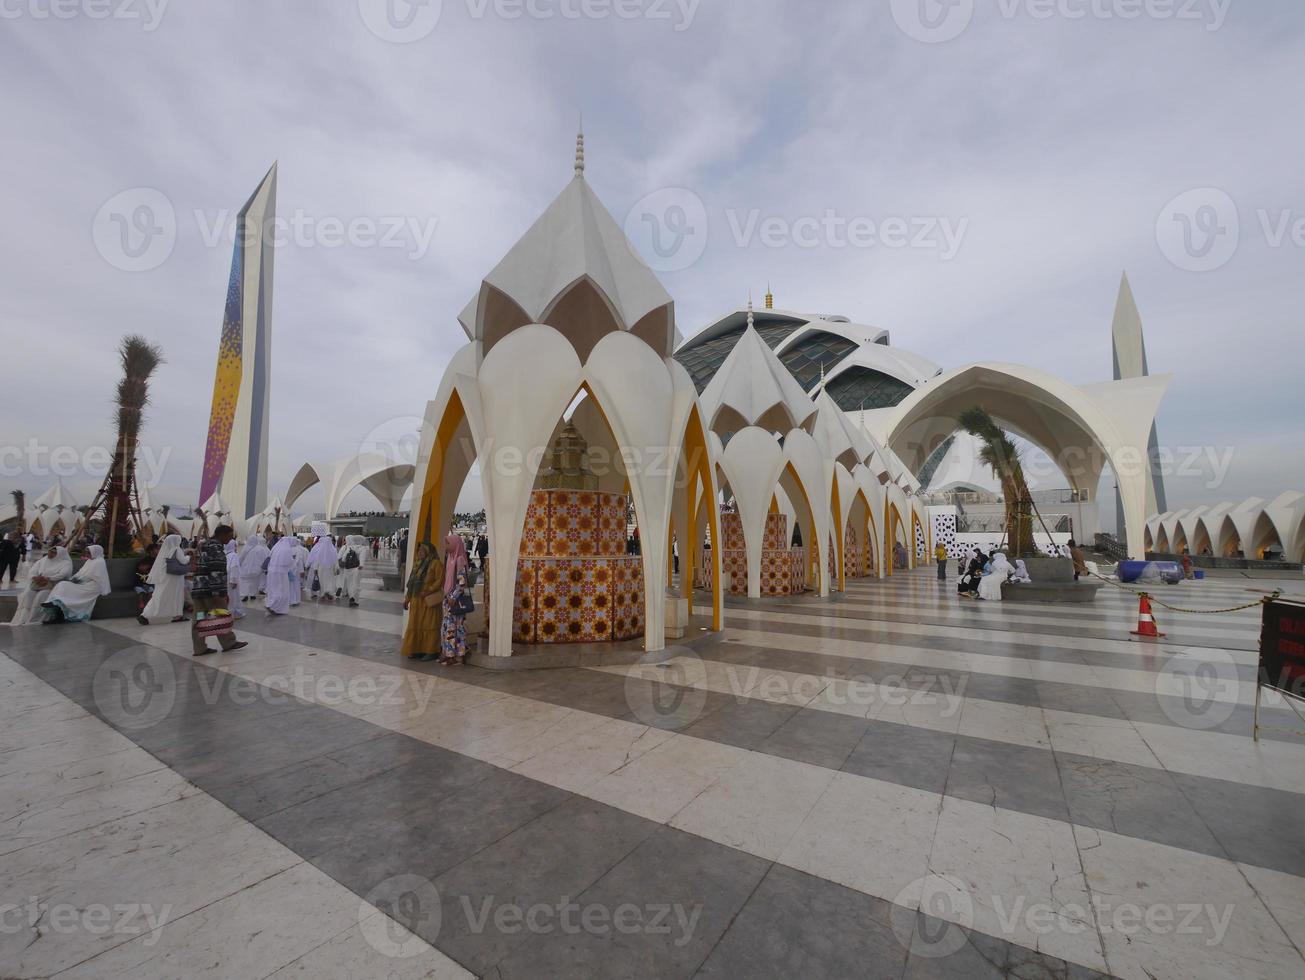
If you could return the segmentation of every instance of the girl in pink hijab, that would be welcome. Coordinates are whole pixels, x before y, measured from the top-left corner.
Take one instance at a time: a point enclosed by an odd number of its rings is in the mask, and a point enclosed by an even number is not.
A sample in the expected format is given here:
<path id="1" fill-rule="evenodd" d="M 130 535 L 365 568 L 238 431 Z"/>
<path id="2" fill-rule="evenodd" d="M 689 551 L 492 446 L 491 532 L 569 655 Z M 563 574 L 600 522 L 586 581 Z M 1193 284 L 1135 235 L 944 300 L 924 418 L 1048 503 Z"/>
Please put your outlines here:
<path id="1" fill-rule="evenodd" d="M 465 543 L 459 534 L 451 533 L 446 537 L 445 576 L 445 595 L 443 604 L 441 664 L 447 666 L 460 665 L 465 662 L 466 650 L 466 615 L 459 611 L 459 601 L 468 588 L 466 574 L 469 564 Z"/>

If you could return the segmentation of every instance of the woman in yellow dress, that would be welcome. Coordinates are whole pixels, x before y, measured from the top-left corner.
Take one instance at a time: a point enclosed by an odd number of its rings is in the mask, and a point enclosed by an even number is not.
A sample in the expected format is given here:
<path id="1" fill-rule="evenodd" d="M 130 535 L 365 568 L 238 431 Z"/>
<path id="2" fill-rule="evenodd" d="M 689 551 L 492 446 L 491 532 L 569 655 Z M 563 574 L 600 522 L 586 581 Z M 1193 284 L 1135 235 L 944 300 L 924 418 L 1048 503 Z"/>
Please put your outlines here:
<path id="1" fill-rule="evenodd" d="M 401 649 L 402 656 L 424 662 L 437 660 L 442 643 L 442 608 L 444 596 L 443 590 L 445 574 L 444 565 L 432 543 L 424 540 L 418 547 L 413 569 L 408 581 L 404 601 L 404 609 L 410 613 Z"/>

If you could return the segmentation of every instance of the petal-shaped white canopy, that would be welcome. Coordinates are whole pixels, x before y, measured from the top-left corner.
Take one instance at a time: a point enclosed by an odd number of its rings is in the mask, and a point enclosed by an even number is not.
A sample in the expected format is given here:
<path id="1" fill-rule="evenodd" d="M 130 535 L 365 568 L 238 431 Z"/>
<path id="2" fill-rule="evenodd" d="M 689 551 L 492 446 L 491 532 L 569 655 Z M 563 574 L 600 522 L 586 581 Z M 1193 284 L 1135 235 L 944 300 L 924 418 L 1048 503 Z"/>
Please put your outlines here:
<path id="1" fill-rule="evenodd" d="M 804 426 L 816 413 L 815 403 L 750 324 L 702 394 L 700 401 L 708 428 L 718 432 L 733 432 L 749 426 L 757 426 L 768 431 L 784 433 Z"/>

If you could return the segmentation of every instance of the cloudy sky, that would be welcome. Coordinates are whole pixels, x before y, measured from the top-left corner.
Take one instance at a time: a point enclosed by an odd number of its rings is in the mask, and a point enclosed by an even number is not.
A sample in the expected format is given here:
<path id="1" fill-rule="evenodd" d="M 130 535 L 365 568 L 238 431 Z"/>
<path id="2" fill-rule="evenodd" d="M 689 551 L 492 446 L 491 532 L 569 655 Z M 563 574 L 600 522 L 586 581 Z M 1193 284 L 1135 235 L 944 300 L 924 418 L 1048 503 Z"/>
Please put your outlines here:
<path id="1" fill-rule="evenodd" d="M 843 314 L 891 330 L 893 341 L 951 368 L 981 358 L 1029 363 L 1081 384 L 1110 378 L 1110 322 L 1121 273 L 1127 269 L 1143 315 L 1152 370 L 1176 376 L 1160 416 L 1161 439 L 1191 471 L 1169 479 L 1170 504 L 1187 505 L 1305 488 L 1301 398 L 1305 280 L 1305 205 L 1300 108 L 1305 89 L 1305 10 L 1298 0 L 842 0 L 818 4 L 764 0 L 398 0 L 225 0 L 3 0 L 0 4 L 0 92 L 6 124 L 0 179 L 5 388 L 0 428 L 4 489 L 44 490 L 56 469 L 83 503 L 97 486 L 96 463 L 109 441 L 117 339 L 139 331 L 165 348 L 146 437 L 155 500 L 195 502 L 236 213 L 273 161 L 279 160 L 279 214 L 293 223 L 276 255 L 272 413 L 272 491 L 282 492 L 301 461 L 335 459 L 410 430 L 464 336 L 454 319 L 488 271 L 570 179 L 577 117 L 584 112 L 590 183 L 661 271 L 686 337 L 771 282 L 780 307 Z M 142 248 L 138 204 L 154 201 L 166 231 Z M 651 208 L 665 220 L 656 230 L 640 218 Z"/>

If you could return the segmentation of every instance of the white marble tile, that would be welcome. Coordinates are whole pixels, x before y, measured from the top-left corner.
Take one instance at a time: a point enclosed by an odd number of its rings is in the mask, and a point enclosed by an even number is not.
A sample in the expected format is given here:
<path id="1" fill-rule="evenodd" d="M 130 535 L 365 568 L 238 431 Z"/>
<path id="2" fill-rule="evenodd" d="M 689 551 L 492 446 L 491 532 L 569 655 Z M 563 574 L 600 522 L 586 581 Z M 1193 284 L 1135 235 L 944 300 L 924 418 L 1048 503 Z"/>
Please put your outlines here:
<path id="1" fill-rule="evenodd" d="M 102 790 L 122 780 L 163 769 L 164 764 L 140 749 L 133 746 L 108 754 L 51 765 L 33 759 L 29 765 L 18 767 L 0 777 L 0 825 L 33 808 L 73 794 Z"/>
<path id="2" fill-rule="evenodd" d="M 593 784 L 586 791 L 586 796 L 660 823 L 667 822 L 693 799 L 741 761 L 749 753 L 739 748 L 680 735 L 675 736 Z"/>
<path id="3" fill-rule="evenodd" d="M 86 961 L 62 975 L 70 979 L 128 977 L 134 980 L 175 980 L 179 977 L 264 977 L 324 944 L 356 923 L 360 899 L 316 869 L 303 863 L 270 876 L 239 892 L 167 923 L 158 935 L 133 939 Z"/>
<path id="4" fill-rule="evenodd" d="M 960 890 L 950 901 L 962 925 L 1097 970 L 1104 970 L 1105 964 L 1072 828 L 1066 823 L 945 797 L 929 859 L 929 872 Z"/>
<path id="5" fill-rule="evenodd" d="M 473 975 L 443 954 L 396 923 L 392 922 L 383 925 L 395 946 L 379 950 L 369 940 L 369 934 L 360 923 L 355 925 L 275 972 L 268 980 L 402 980 L 472 980 Z M 402 955 L 391 955 L 389 949 L 401 951 Z M 378 910 L 370 919 L 382 914 Z"/>
<path id="6" fill-rule="evenodd" d="M 1305 793 L 1305 743 L 1263 739 L 1257 744 L 1249 734 L 1241 736 L 1139 722 L 1136 727 L 1140 736 L 1165 768 L 1176 772 L 1222 779 L 1297 793 Z"/>
<path id="7" fill-rule="evenodd" d="M 958 730 L 961 735 L 1036 748 L 1048 748 L 1051 742 L 1041 707 L 987 701 L 967 700 L 962 710 Z"/>
<path id="8" fill-rule="evenodd" d="M 559 788 L 578 793 L 585 792 L 595 783 L 672 738 L 674 733 L 618 719 L 602 719 L 597 725 L 562 743 L 542 748 L 514 766 L 512 771 Z"/>
<path id="9" fill-rule="evenodd" d="M 835 775 L 832 770 L 786 759 L 749 752 L 741 761 L 694 799 L 672 819 L 671 826 L 771 860 L 777 860 Z"/>
<path id="10" fill-rule="evenodd" d="M 148 918 L 173 921 L 301 862 L 297 855 L 205 794 L 199 794 L 6 855 L 6 871 L 1 894 L 19 905 L 36 898 L 51 910 L 36 926 L 16 934 L 0 931 L 0 961 L 21 975 L 50 975 L 142 934 Z M 116 909 L 112 926 L 101 930 L 85 923 L 69 928 L 56 928 L 56 909 Z"/>
<path id="11" fill-rule="evenodd" d="M 1110 833 L 1078 827 L 1074 828 L 1089 884 L 1097 903 L 1097 917 L 1112 972 L 1129 980 L 1187 980 L 1194 977 L 1228 977 L 1285 980 L 1305 976 L 1305 961 L 1235 864 L 1220 859 Z"/>
<path id="12" fill-rule="evenodd" d="M 891 902 L 907 885 L 928 873 L 928 859 L 936 826 L 940 796 L 932 793 L 837 772 L 778 857 L 780 863 Z"/>
<path id="13" fill-rule="evenodd" d="M 1043 710 L 1052 746 L 1057 752 L 1097 758 L 1158 769 L 1164 768 L 1130 721 L 1052 710 Z"/>
<path id="14" fill-rule="evenodd" d="M 83 830 L 108 821 L 163 805 L 200 792 L 195 787 L 173 771 L 165 767 L 113 783 L 95 792 L 73 794 L 33 804 L 0 824 L 0 854 L 4 854 L 67 834 Z"/>
<path id="15" fill-rule="evenodd" d="M 1252 888 L 1302 956 L 1305 956 L 1305 879 L 1278 871 L 1238 863 L 1238 867 Z"/>

